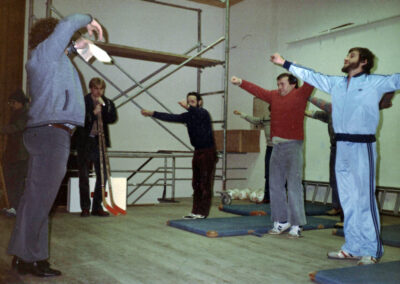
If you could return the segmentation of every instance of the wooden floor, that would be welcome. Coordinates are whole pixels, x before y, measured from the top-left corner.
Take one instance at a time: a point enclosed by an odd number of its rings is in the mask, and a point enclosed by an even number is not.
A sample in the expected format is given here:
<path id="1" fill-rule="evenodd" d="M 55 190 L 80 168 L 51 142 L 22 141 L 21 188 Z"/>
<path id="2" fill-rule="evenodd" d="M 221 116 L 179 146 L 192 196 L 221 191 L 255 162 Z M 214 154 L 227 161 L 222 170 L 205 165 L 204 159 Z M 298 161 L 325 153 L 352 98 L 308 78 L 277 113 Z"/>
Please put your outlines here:
<path id="1" fill-rule="evenodd" d="M 94 283 L 98 284 L 107 283 L 273 283 L 310 283 L 308 273 L 313 271 L 357 265 L 352 261 L 327 260 L 326 252 L 340 248 L 344 238 L 331 235 L 331 229 L 308 231 L 303 232 L 304 237 L 296 240 L 289 239 L 285 236 L 270 236 L 266 235 L 262 237 L 248 236 L 217 238 L 209 238 L 166 226 L 166 220 L 176 219 L 190 212 L 191 199 L 182 199 L 179 203 L 129 207 L 127 216 L 103 218 L 97 217 L 82 218 L 77 214 L 71 214 L 59 209 L 51 220 L 51 255 L 50 262 L 54 268 L 62 270 L 63 275 L 57 278 L 45 279 L 18 275 L 10 269 L 11 258 L 5 252 L 15 219 L 0 215 L 0 243 L 2 250 L 0 257 L 0 283 Z M 400 248 L 385 246 L 383 262 L 400 260 Z M 210 217 L 222 217 L 235 216 L 218 210 L 219 198 L 215 198 Z M 384 216 L 382 221 L 387 224 L 400 223 L 400 218 Z"/>

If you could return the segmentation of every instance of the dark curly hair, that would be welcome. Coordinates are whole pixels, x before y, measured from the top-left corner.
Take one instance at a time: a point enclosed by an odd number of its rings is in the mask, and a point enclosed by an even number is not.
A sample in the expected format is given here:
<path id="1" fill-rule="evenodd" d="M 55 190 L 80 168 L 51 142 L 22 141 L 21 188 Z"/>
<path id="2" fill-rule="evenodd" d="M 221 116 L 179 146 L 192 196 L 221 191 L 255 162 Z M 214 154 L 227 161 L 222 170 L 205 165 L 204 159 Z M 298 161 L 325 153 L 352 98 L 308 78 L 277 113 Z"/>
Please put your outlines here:
<path id="1" fill-rule="evenodd" d="M 59 21 L 58 19 L 49 17 L 51 18 L 46 18 L 40 19 L 33 25 L 29 33 L 29 49 L 32 50 L 36 48 L 39 44 L 49 37 L 49 35 L 53 32 Z"/>

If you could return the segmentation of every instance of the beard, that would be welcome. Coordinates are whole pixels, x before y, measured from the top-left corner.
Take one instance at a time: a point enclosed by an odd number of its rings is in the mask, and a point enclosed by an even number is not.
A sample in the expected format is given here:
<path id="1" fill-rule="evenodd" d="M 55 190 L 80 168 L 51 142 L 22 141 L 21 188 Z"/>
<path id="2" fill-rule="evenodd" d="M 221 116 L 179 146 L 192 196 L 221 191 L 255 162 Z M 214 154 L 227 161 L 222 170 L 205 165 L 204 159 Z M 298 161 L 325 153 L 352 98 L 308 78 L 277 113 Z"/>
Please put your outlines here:
<path id="1" fill-rule="evenodd" d="M 341 70 L 341 71 L 345 73 L 349 73 L 352 70 L 357 69 L 360 65 L 361 61 L 359 60 L 358 62 L 354 62 L 346 66 L 343 66 Z"/>

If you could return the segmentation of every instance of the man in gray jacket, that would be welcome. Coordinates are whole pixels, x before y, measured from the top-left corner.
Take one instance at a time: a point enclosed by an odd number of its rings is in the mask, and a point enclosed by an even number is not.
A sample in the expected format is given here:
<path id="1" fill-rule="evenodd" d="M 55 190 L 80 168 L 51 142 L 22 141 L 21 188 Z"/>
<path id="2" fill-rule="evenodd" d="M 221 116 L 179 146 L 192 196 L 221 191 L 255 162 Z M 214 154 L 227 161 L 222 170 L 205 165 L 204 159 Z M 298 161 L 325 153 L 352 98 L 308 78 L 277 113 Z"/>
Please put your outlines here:
<path id="1" fill-rule="evenodd" d="M 8 248 L 8 253 L 14 256 L 11 267 L 21 274 L 30 274 L 40 277 L 60 276 L 62 272 L 50 268 L 48 248 L 48 216 L 65 173 L 70 150 L 70 136 L 75 127 L 84 125 L 85 111 L 81 83 L 77 72 L 67 56 L 71 38 L 76 31 L 86 26 L 90 36 L 95 31 L 102 40 L 102 28 L 90 15 L 74 14 L 59 21 L 53 18 L 39 19 L 31 29 L 29 42 L 30 56 L 26 65 L 30 94 L 32 99 L 26 131 L 24 133 L 24 142 L 29 154 L 29 165 L 24 194 L 20 201 L 15 225 Z M 88 40 L 81 39 L 71 47 L 77 49 L 86 47 Z"/>

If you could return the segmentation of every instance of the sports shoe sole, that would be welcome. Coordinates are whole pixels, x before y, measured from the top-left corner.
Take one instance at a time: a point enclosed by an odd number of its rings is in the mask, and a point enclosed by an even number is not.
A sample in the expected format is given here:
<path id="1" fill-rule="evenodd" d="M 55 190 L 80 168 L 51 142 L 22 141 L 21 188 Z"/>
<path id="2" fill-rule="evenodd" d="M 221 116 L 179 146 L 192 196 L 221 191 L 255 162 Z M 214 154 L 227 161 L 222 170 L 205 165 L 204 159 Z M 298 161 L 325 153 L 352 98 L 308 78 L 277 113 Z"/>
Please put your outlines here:
<path id="1" fill-rule="evenodd" d="M 336 255 L 335 256 L 333 252 L 327 254 L 328 259 L 345 260 L 360 260 L 361 258 L 362 257 L 354 256 L 350 256 L 352 255 L 345 253 L 344 255 L 343 251 L 341 251 L 339 252 L 337 253 L 335 252 Z M 339 256 L 339 254 L 340 252 L 342 253 L 343 257 Z"/>

